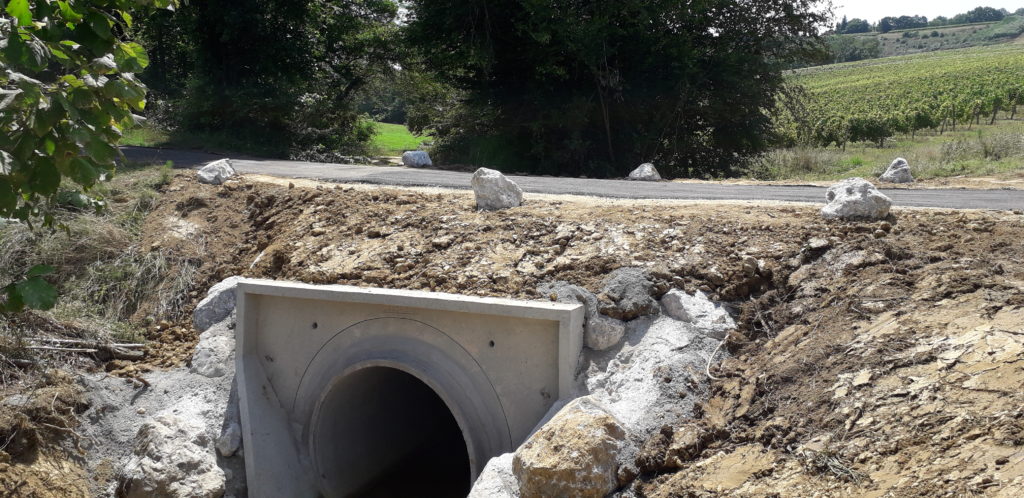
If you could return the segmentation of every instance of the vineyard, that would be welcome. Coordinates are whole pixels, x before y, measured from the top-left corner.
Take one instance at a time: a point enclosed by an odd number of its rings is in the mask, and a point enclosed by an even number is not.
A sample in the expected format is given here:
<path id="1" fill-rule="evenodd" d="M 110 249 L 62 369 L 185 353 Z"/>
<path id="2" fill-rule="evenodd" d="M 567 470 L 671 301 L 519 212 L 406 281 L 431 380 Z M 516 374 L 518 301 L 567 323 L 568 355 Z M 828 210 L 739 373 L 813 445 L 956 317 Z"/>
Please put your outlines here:
<path id="1" fill-rule="evenodd" d="M 799 88 L 781 99 L 782 110 L 777 117 L 777 128 L 783 145 L 836 146 L 842 147 L 851 142 L 873 142 L 881 145 L 885 139 L 899 135 L 913 135 L 922 130 L 931 130 L 939 133 L 993 121 L 998 117 L 1015 118 L 1019 105 L 1024 104 L 1024 44 L 1011 44 L 930 53 L 809 68 L 796 71 L 789 77 Z"/>

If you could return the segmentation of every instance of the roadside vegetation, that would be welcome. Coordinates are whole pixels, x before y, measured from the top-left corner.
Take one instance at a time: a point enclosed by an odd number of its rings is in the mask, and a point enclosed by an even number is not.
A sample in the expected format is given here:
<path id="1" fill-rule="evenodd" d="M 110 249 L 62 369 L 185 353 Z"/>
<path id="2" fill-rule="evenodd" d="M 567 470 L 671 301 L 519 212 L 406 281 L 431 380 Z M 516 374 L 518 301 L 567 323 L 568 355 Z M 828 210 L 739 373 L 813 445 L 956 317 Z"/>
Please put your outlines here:
<path id="1" fill-rule="evenodd" d="M 64 228 L 34 229 L 24 223 L 13 221 L 0 223 L 0 281 L 12 281 L 39 264 L 54 268 L 50 281 L 56 288 L 59 296 L 51 311 L 33 311 L 36 322 L 69 324 L 78 331 L 75 338 L 122 342 L 137 342 L 144 339 L 141 329 L 157 317 L 172 318 L 180 314 L 186 302 L 196 267 L 195 263 L 178 258 L 157 248 L 153 250 L 142 245 L 143 226 L 147 215 L 155 206 L 161 190 L 169 183 L 172 176 L 170 165 L 157 166 L 131 166 L 123 168 L 114 179 L 97 187 L 95 194 L 107 207 L 101 211 L 86 209 L 70 200 L 62 202 L 54 212 L 55 224 Z M 8 322 L 0 339 L 0 354 L 26 359 L 22 334 L 27 328 L 12 326 L 15 322 Z"/>
<path id="2" fill-rule="evenodd" d="M 885 141 L 883 148 L 868 142 L 851 143 L 844 148 L 833 147 L 798 146 L 774 149 L 754 161 L 744 176 L 759 180 L 836 180 L 852 177 L 874 178 L 880 175 L 896 157 L 903 157 L 911 164 L 915 178 L 924 179 L 963 176 L 969 177 L 990 176 L 1006 178 L 1024 177 L 1024 120 L 999 120 L 992 126 L 986 125 L 940 134 L 933 132 L 920 133 L 916 137 L 904 136 Z"/>
<path id="3" fill-rule="evenodd" d="M 178 132 L 171 132 L 157 124 L 147 123 L 128 131 L 120 141 L 121 145 L 148 147 L 159 147 L 197 149 L 221 153 L 242 153 L 260 156 L 259 147 L 255 145 L 226 142 L 208 134 L 189 134 Z M 406 125 L 380 122 L 373 122 L 373 135 L 367 147 L 368 152 L 378 155 L 389 156 L 401 155 L 405 151 L 418 149 L 421 145 L 430 141 L 430 137 L 425 134 L 413 134 Z"/>

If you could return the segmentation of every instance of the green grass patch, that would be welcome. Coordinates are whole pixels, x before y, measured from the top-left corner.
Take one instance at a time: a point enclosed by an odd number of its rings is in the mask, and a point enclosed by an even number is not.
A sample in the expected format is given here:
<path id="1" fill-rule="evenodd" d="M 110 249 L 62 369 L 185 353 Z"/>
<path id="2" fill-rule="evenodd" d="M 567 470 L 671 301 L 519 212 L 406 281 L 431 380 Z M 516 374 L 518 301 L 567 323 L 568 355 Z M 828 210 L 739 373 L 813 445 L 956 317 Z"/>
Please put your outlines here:
<path id="1" fill-rule="evenodd" d="M 406 126 L 395 124 L 376 122 L 375 125 L 377 132 L 373 140 L 373 146 L 385 155 L 400 155 L 403 151 L 415 150 L 425 141 L 429 140 L 429 136 L 418 136 L 411 133 Z"/>

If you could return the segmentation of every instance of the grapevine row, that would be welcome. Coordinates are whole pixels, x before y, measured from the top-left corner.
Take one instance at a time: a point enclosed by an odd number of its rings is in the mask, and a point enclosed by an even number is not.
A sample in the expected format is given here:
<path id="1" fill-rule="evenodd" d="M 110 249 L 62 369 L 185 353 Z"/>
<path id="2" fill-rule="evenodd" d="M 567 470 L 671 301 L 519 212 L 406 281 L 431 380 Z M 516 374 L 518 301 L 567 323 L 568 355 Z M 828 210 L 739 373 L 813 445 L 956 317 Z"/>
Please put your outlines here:
<path id="1" fill-rule="evenodd" d="M 776 129 L 783 145 L 842 146 L 850 142 L 868 141 L 882 144 L 885 139 L 898 135 L 912 135 L 921 130 L 945 131 L 982 122 L 992 122 L 1000 115 L 1011 119 L 1016 116 L 1018 106 L 1024 104 L 1024 46 L 1016 43 L 994 46 L 923 54 L 807 69 L 795 72 L 789 78 L 804 90 L 797 96 L 782 100 L 776 119 Z"/>

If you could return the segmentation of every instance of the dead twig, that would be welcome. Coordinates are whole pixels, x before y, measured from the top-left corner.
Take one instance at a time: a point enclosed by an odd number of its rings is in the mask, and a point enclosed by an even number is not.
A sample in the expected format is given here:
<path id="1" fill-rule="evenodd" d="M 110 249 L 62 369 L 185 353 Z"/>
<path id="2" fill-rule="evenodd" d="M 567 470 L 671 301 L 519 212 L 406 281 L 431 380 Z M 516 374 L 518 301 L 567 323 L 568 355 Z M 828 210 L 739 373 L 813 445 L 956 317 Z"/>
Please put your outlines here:
<path id="1" fill-rule="evenodd" d="M 92 348 L 96 349 L 109 348 L 141 349 L 146 345 L 139 343 L 106 343 L 98 341 L 94 341 L 71 339 L 41 338 L 27 338 L 28 341 L 35 342 L 59 344 L 70 344 L 79 345 L 85 348 Z"/>

